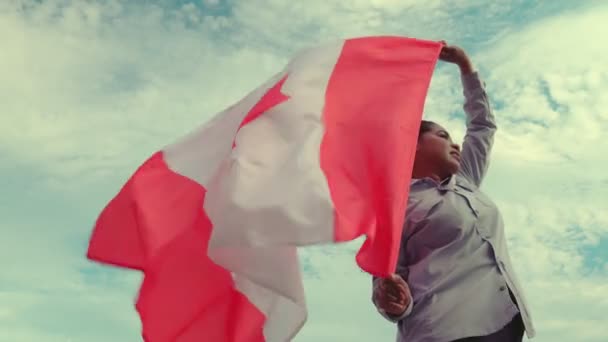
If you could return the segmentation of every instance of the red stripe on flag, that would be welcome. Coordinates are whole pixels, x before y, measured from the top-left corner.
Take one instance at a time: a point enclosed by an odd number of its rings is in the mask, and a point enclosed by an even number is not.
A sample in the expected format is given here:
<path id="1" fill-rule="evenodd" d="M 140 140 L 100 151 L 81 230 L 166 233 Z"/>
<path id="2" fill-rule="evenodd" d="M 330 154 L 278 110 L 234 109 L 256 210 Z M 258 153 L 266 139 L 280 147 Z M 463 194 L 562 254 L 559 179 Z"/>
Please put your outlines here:
<path id="1" fill-rule="evenodd" d="M 90 259 L 106 263 L 143 270 L 145 275 L 136 306 L 141 316 L 144 341 L 153 342 L 177 341 L 184 342 L 206 341 L 229 342 L 246 341 L 263 342 L 264 315 L 239 292 L 235 289 L 231 274 L 211 261 L 207 254 L 207 247 L 212 228 L 211 223 L 202 208 L 206 190 L 199 184 L 170 170 L 160 151 L 143 164 L 102 212 L 95 226 L 87 255 Z"/>
<path id="2" fill-rule="evenodd" d="M 374 37 L 347 40 L 331 77 L 326 92 L 324 119 L 326 130 L 321 149 L 321 166 L 327 177 L 336 212 L 335 241 L 350 241 L 366 233 L 367 237 L 357 256 L 357 262 L 362 269 L 377 276 L 384 276 L 394 272 L 398 255 L 418 132 L 430 79 L 441 48 L 441 43 L 391 37 L 379 38 Z"/>

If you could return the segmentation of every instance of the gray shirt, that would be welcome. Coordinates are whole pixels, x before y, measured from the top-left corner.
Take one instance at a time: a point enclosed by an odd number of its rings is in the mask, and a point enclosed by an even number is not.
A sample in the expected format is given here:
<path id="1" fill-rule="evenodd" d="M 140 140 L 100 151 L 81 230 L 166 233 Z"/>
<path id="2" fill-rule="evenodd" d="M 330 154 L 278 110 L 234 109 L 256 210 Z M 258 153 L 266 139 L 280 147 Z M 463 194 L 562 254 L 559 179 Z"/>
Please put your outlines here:
<path id="1" fill-rule="evenodd" d="M 488 335 L 499 330 L 511 321 L 516 314 L 520 311 L 529 339 L 535 335 L 525 298 L 512 266 L 507 248 L 502 217 L 498 209 L 491 199 L 482 193 L 479 188 L 487 170 L 496 127 L 493 115 L 484 86 L 476 72 L 462 77 L 465 99 L 464 109 L 467 115 L 467 130 L 462 149 L 461 171 L 440 184 L 430 179 L 414 179 L 411 184 L 405 223 L 403 233 L 397 271 L 407 282 L 412 293 L 413 301 L 402 317 L 391 317 L 381 312 L 385 318 L 398 323 L 398 341 L 433 342 L 446 342 L 466 337 Z M 512 302 L 509 289 L 518 303 Z"/>

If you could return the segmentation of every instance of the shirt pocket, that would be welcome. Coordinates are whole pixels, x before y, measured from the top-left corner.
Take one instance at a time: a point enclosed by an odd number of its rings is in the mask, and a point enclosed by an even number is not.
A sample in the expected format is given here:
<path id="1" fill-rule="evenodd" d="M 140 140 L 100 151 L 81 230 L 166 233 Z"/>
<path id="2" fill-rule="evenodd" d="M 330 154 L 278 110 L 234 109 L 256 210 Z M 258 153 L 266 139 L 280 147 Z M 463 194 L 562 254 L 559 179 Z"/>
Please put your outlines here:
<path id="1" fill-rule="evenodd" d="M 420 260 L 437 250 L 447 246 L 461 239 L 464 234 L 468 231 L 474 222 L 473 215 L 462 215 L 460 206 L 465 204 L 454 203 L 452 199 L 438 197 L 437 200 L 427 200 L 420 202 L 417 206 L 413 206 L 406 220 L 406 228 L 404 231 L 406 239 L 406 249 L 411 261 Z M 463 198 L 457 202 L 465 202 Z"/>
<path id="2" fill-rule="evenodd" d="M 412 199 L 408 200 L 408 205 L 406 213 L 406 222 L 413 224 L 417 224 L 428 218 L 428 216 L 434 212 L 439 206 L 441 201 L 441 197 L 435 196 L 430 198 L 426 198 Z"/>
<path id="3" fill-rule="evenodd" d="M 457 184 L 455 191 L 466 199 L 467 205 L 476 217 L 479 217 L 481 214 L 489 209 L 495 207 L 492 201 L 480 191 L 478 189 L 471 187 L 466 184 Z"/>
<path id="4" fill-rule="evenodd" d="M 490 208 L 494 208 L 495 206 L 494 202 L 486 195 L 482 192 L 478 190 L 474 192 L 475 196 L 476 201 L 477 201 L 484 206 Z"/>

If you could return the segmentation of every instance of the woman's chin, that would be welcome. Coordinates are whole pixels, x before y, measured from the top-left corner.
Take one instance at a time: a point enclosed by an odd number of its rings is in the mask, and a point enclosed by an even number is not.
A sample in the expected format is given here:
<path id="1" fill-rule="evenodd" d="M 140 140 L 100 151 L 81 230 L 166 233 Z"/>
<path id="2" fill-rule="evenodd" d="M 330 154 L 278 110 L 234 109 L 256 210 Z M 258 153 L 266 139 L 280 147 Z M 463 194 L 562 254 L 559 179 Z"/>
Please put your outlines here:
<path id="1" fill-rule="evenodd" d="M 450 160 L 449 164 L 448 162 L 448 167 L 451 175 L 453 175 L 457 173 L 460 169 L 461 166 L 459 161 L 454 160 Z"/>

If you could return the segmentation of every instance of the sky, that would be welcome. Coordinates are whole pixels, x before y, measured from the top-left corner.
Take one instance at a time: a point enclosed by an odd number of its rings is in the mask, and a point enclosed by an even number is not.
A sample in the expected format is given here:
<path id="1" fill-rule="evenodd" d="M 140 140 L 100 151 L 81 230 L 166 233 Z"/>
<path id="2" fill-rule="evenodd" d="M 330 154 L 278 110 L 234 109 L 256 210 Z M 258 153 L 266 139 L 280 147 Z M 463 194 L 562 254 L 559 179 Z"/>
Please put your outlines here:
<path id="1" fill-rule="evenodd" d="M 153 153 L 186 133 L 247 94 L 278 71 L 300 49 L 334 39 L 386 34 L 445 41 L 466 48 L 486 84 L 499 125 L 490 170 L 482 189 L 496 201 L 504 217 L 511 256 L 530 303 L 539 342 L 600 342 L 608 339 L 608 163 L 607 144 L 603 136 L 608 129 L 608 44 L 608 3 L 604 1 L 446 0 L 320 0 L 298 1 L 276 0 L 76 0 L 1 0 L 0 5 L 0 255 L 0 342 L 75 342 L 140 341 L 141 325 L 133 304 L 141 279 L 140 273 L 97 265 L 85 259 L 88 240 L 97 215 L 137 166 Z M 341 245 L 303 248 L 301 259 L 310 318 L 295 342 L 328 341 L 338 342 L 394 341 L 396 327 L 382 318 L 371 304 L 370 278 L 355 265 L 354 256 L 362 240 Z M 459 139 L 464 135 L 462 91 L 456 67 L 440 63 L 435 71 L 425 106 L 425 118 L 442 123 Z"/>

